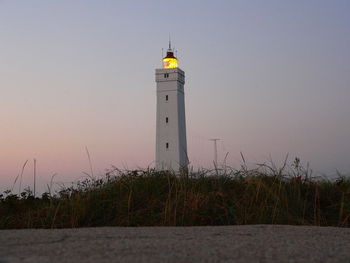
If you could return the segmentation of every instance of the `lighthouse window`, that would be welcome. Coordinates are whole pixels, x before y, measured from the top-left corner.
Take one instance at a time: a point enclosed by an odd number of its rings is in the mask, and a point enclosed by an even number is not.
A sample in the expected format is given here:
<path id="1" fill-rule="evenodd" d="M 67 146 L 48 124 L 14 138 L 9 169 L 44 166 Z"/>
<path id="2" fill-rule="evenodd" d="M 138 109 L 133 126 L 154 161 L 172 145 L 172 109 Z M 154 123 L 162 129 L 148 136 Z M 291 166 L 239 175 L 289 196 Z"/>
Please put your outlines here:
<path id="1" fill-rule="evenodd" d="M 168 117 L 166 117 L 166 123 L 170 122 L 169 121 Z"/>
<path id="2" fill-rule="evenodd" d="M 167 102 L 169 98 L 167 94 L 165 97 L 165 98 Z"/>
<path id="3" fill-rule="evenodd" d="M 167 141 L 166 145 L 166 149 L 169 149 L 169 143 Z"/>

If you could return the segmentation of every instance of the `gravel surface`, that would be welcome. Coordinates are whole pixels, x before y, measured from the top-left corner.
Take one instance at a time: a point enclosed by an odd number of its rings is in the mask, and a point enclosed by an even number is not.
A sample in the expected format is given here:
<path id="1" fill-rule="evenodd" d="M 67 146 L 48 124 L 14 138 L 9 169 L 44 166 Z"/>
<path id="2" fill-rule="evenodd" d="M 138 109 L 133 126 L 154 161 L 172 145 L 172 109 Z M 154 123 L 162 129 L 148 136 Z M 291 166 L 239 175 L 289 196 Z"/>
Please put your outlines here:
<path id="1" fill-rule="evenodd" d="M 248 226 L 193 227 L 149 227 L 127 228 L 113 227 L 47 230 L 0 230 L 0 263 L 31 262 L 53 262 L 149 262 L 192 262 L 322 262 L 333 262 L 350 263 L 350 229 L 344 228 L 268 225 L 252 225 Z"/>

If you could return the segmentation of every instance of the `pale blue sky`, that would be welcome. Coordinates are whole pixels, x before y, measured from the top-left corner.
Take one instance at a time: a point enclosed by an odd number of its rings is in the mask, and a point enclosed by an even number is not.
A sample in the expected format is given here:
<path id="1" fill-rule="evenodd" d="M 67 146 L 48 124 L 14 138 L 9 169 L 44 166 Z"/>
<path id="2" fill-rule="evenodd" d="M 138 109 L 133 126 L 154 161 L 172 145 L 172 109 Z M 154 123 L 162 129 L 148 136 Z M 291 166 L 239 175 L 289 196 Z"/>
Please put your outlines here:
<path id="1" fill-rule="evenodd" d="M 39 180 L 44 185 L 56 171 L 58 180 L 71 181 L 81 176 L 81 171 L 89 170 L 84 146 L 89 147 L 96 175 L 112 164 L 121 167 L 146 167 L 154 161 L 155 125 L 155 94 L 154 69 L 161 66 L 161 49 L 166 47 L 169 32 L 178 51 L 180 67 L 186 72 L 186 101 L 189 156 L 194 167 L 208 167 L 212 165 L 213 154 L 212 143 L 207 140 L 215 136 L 222 139 L 219 145 L 219 159 L 229 152 L 227 163 L 239 168 L 239 151 L 243 152 L 250 163 L 267 161 L 270 155 L 278 164 L 288 152 L 291 157 L 298 156 L 317 172 L 334 175 L 336 168 L 345 173 L 350 172 L 350 84 L 350 1 L 344 1 L 106 1 L 77 1 L 1 0 L 0 5 L 0 123 L 0 190 L 9 187 L 26 159 L 38 158 Z M 29 180 L 31 168 L 29 164 L 24 179 Z"/>

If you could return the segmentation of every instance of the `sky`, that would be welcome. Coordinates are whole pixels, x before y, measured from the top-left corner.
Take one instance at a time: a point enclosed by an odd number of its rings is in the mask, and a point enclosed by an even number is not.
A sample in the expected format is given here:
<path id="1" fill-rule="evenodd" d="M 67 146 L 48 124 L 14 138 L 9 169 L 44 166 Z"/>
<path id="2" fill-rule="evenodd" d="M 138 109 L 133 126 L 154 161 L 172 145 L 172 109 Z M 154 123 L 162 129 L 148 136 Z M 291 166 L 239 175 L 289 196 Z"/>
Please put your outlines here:
<path id="1" fill-rule="evenodd" d="M 46 0 L 0 0 L 0 191 L 11 188 L 25 161 L 29 160 L 24 172 L 22 185 L 32 185 L 33 159 L 37 160 L 38 188 L 44 191 L 54 173 L 56 183 L 68 183 L 84 177 L 83 172 L 90 172 L 86 148 L 90 154 L 94 175 L 101 175 L 112 166 L 129 169 L 153 167 L 155 156 L 155 130 L 156 102 L 155 69 L 161 67 L 162 49 L 167 47 L 170 33 L 173 45 L 178 51 L 179 67 L 186 72 L 185 94 L 188 150 L 192 167 L 210 168 L 213 163 L 213 144 L 209 138 L 220 138 L 218 145 L 219 164 L 228 152 L 226 163 L 235 168 L 241 167 L 241 151 L 249 164 L 268 162 L 272 159 L 278 167 L 288 153 L 290 158 L 299 157 L 304 165 L 309 163 L 315 174 L 332 176 L 338 171 L 345 174 L 350 172 L 350 1 L 302 0 L 289 1 L 269 0 L 262 1 L 230 0 L 207 1 L 183 0 L 176 1 Z"/>

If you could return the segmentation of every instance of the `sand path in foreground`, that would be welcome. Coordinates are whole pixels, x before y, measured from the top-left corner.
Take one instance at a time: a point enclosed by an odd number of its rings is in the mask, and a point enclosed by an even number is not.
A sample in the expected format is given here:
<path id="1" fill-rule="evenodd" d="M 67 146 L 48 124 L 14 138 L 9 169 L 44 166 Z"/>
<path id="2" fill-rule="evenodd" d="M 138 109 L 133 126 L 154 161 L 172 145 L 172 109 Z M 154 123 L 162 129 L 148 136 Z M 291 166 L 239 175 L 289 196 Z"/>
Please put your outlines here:
<path id="1" fill-rule="evenodd" d="M 343 263 L 350 262 L 350 229 L 344 228 L 268 225 L 250 225 L 246 226 L 192 227 L 144 227 L 132 228 L 110 227 L 52 230 L 0 230 L 0 263 L 34 262 L 38 263 L 43 262 L 95 262 L 177 262 L 271 262 L 339 262 Z"/>

